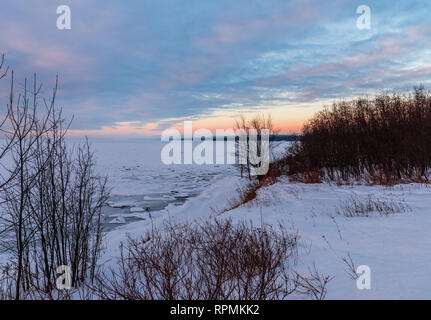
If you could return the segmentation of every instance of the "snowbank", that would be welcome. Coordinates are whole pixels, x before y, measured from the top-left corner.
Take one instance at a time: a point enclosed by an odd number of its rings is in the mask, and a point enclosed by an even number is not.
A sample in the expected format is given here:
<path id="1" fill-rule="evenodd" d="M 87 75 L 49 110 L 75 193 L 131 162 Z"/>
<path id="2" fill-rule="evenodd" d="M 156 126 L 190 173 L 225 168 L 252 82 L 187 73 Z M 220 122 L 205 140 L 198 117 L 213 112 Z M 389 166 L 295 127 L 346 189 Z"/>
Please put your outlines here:
<path id="1" fill-rule="evenodd" d="M 304 273 L 315 264 L 320 273 L 335 277 L 328 285 L 327 299 L 431 299 L 431 293 L 431 235 L 429 227 L 431 226 L 431 211 L 430 186 L 419 184 L 401 185 L 390 188 L 378 186 L 351 186 L 291 184 L 284 178 L 277 183 L 259 190 L 257 200 L 253 203 L 228 212 L 223 216 L 237 220 L 252 220 L 257 226 L 262 223 L 274 225 L 281 223 L 288 229 L 298 232 L 302 239 L 300 249 L 300 257 L 295 269 Z M 342 207 L 349 204 L 353 194 L 355 199 L 366 200 L 371 194 L 376 199 L 382 199 L 386 202 L 404 202 L 403 210 L 387 215 L 372 214 L 368 217 L 346 217 L 339 212 Z M 349 254 L 352 258 L 355 266 L 366 265 L 371 268 L 371 290 L 357 290 L 356 282 L 346 272 L 347 266 L 343 261 Z"/>

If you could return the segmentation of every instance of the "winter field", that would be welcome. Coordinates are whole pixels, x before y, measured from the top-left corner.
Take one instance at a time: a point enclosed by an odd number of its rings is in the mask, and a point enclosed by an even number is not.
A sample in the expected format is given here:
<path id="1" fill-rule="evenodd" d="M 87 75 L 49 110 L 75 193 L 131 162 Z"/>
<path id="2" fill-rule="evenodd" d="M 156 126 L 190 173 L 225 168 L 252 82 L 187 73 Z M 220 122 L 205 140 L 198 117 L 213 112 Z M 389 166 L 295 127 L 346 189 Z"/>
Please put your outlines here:
<path id="1" fill-rule="evenodd" d="M 235 222 L 247 221 L 258 227 L 265 225 L 277 229 L 281 225 L 298 238 L 297 255 L 291 268 L 304 275 L 315 271 L 332 279 L 327 286 L 326 299 L 431 299 L 431 259 L 430 236 L 431 216 L 430 186 L 426 184 L 403 184 L 390 187 L 380 186 L 295 183 L 284 177 L 278 178 L 275 184 L 258 189 L 257 198 L 230 211 L 231 204 L 238 196 L 237 189 L 245 183 L 245 179 L 241 179 L 237 168 L 229 165 L 164 165 L 160 159 L 160 151 L 163 145 L 159 140 L 124 141 L 92 140 L 91 143 L 96 157 L 98 173 L 109 175 L 110 198 L 104 209 L 104 228 L 105 232 L 104 249 L 100 264 L 115 266 L 118 257 L 120 244 L 125 242 L 128 236 L 140 237 L 154 228 L 161 228 L 164 224 L 181 225 L 205 221 L 211 218 L 222 219 L 231 219 Z M 371 289 L 358 290 L 354 270 L 361 265 L 369 266 L 371 273 Z M 276 145 L 276 154 L 286 147 L 286 142 Z M 292 294 L 289 298 L 306 299 L 311 297 Z"/>

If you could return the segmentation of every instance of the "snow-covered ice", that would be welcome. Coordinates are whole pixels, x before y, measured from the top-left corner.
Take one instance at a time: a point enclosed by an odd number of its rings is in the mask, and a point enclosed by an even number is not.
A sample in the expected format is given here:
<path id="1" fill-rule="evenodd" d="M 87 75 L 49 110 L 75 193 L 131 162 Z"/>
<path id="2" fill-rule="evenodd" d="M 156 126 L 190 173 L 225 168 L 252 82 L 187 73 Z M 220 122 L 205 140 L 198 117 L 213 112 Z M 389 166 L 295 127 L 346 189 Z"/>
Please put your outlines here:
<path id="1" fill-rule="evenodd" d="M 164 165 L 161 160 L 161 149 L 167 144 L 155 139 L 117 140 L 92 139 L 90 142 L 95 154 L 97 164 L 96 171 L 102 175 L 109 175 L 108 186 L 112 192 L 104 212 L 105 230 L 109 231 L 118 226 L 110 224 L 109 216 L 113 215 L 123 216 L 127 224 L 144 218 L 143 211 L 155 212 L 184 204 L 187 199 L 197 196 L 213 184 L 225 177 L 238 175 L 237 169 L 230 165 L 198 165 L 194 164 L 188 165 Z"/>

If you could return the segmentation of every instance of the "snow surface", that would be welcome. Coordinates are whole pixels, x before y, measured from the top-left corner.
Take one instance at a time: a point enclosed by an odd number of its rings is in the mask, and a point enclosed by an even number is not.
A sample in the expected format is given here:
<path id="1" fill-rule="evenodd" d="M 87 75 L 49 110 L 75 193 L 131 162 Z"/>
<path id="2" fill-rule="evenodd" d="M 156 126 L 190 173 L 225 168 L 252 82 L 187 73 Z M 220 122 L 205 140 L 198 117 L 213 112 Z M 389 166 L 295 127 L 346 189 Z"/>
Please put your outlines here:
<path id="1" fill-rule="evenodd" d="M 252 221 L 257 227 L 263 223 L 277 227 L 280 223 L 287 229 L 300 235 L 299 256 L 293 269 L 306 274 L 314 264 L 320 273 L 335 277 L 328 285 L 327 299 L 431 299 L 431 186 L 423 184 L 408 184 L 391 187 L 358 185 L 346 186 L 292 183 L 286 178 L 280 178 L 275 184 L 259 189 L 257 198 L 250 203 L 218 215 L 223 210 L 229 208 L 229 201 L 237 199 L 237 187 L 247 182 L 240 178 L 236 168 L 226 165 L 163 165 L 160 160 L 160 151 L 163 145 L 159 140 L 137 141 L 96 141 L 91 142 L 96 157 L 98 174 L 108 174 L 111 196 L 104 210 L 106 231 L 104 243 L 105 248 L 100 263 L 106 266 L 115 265 L 120 252 L 120 244 L 126 242 L 128 236 L 138 237 L 167 222 L 174 224 L 190 223 L 215 216 L 219 219 L 231 219 L 235 221 Z M 401 210 L 386 216 L 371 212 L 368 217 L 344 217 L 342 208 L 350 205 L 351 199 L 367 199 L 371 197 L 394 205 Z M 371 290 L 358 290 L 355 281 L 346 272 L 347 266 L 341 259 L 352 256 L 355 266 L 368 265 L 371 269 Z M 280 144 L 276 148 L 276 154 L 281 154 L 286 147 Z"/>
<path id="2" fill-rule="evenodd" d="M 314 264 L 320 273 L 335 277 L 328 285 L 327 299 L 431 299 L 431 236 L 430 232 L 431 220 L 431 187 L 423 184 L 408 184 L 391 187 L 358 185 L 352 186 L 341 186 L 326 184 L 312 184 L 292 183 L 286 178 L 280 178 L 276 183 L 259 190 L 257 199 L 236 209 L 228 211 L 218 216 L 219 219 L 231 218 L 235 221 L 252 221 L 254 225 L 259 226 L 263 223 L 274 226 L 281 224 L 287 229 L 300 234 L 299 256 L 293 268 L 304 275 Z M 108 159 L 117 165 L 117 172 L 114 171 L 115 192 L 126 195 L 131 191 L 141 196 L 149 192 L 170 193 L 172 186 L 172 182 L 176 183 L 175 192 L 188 194 L 188 181 L 195 187 L 199 195 L 187 198 L 184 204 L 171 203 L 159 210 L 151 213 L 151 219 L 147 213 L 140 212 L 142 220 L 120 225 L 106 234 L 105 243 L 106 248 L 102 258 L 103 264 L 114 264 L 119 252 L 119 245 L 129 237 L 137 237 L 167 222 L 174 224 L 190 223 L 218 215 L 217 213 L 229 207 L 229 201 L 235 199 L 238 186 L 245 183 L 230 167 L 221 166 L 214 179 L 199 181 L 196 177 L 214 169 L 203 166 L 183 166 L 177 171 L 168 174 L 169 168 L 158 167 L 151 170 L 146 168 L 136 169 L 136 164 L 125 155 L 126 164 L 122 164 L 121 159 Z M 402 208 L 388 215 L 371 212 L 368 217 L 346 217 L 341 213 L 344 206 L 348 206 L 352 198 L 366 201 L 369 197 L 394 204 L 395 208 Z M 352 258 L 355 266 L 366 265 L 371 268 L 371 290 L 358 290 L 355 281 L 346 272 L 347 266 L 343 261 L 349 254 Z M 134 166 L 138 173 L 132 175 L 144 178 L 146 172 L 152 172 L 152 179 L 158 180 L 150 186 L 139 180 L 122 179 L 121 165 L 128 167 Z M 170 175 L 168 180 L 157 178 L 158 171 Z M 141 161 L 138 156 L 135 162 Z"/>
<path id="3" fill-rule="evenodd" d="M 263 223 L 275 225 L 279 223 L 299 233 L 302 239 L 299 262 L 296 269 L 305 273 L 314 264 L 321 273 L 335 277 L 328 285 L 327 299 L 431 299 L 431 236 L 430 232 L 431 216 L 430 186 L 418 184 L 401 185 L 390 188 L 378 186 L 351 186 L 292 184 L 286 179 L 281 179 L 275 184 L 260 190 L 257 201 L 253 204 L 230 211 L 225 216 L 237 220 L 251 220 L 257 224 Z M 396 202 L 402 200 L 409 209 L 385 216 L 376 214 L 368 217 L 347 218 L 336 210 L 346 204 L 353 193 L 359 198 L 366 199 L 369 195 L 386 200 L 391 199 Z M 371 268 L 371 290 L 359 290 L 356 286 L 356 281 L 350 278 L 346 272 L 347 265 L 341 260 L 349 255 L 352 257 L 355 266 L 366 265 Z"/>
<path id="4" fill-rule="evenodd" d="M 378 186 L 340 186 L 324 184 L 318 185 L 291 183 L 286 179 L 280 179 L 277 183 L 259 190 L 257 199 L 248 204 L 222 214 L 219 218 L 230 218 L 234 221 L 252 221 L 254 225 L 259 226 L 263 223 L 275 226 L 284 225 L 287 230 L 298 232 L 301 238 L 299 245 L 299 258 L 294 268 L 301 273 L 307 274 L 310 267 L 315 265 L 320 273 L 335 277 L 328 285 L 327 299 L 431 299 L 431 275 L 431 237 L 429 229 L 431 225 L 431 217 L 430 186 L 420 184 L 402 185 L 389 188 Z M 207 218 L 214 215 L 214 207 L 224 204 L 234 196 L 240 178 L 227 178 L 216 183 L 206 190 L 201 195 L 186 202 L 183 206 L 169 207 L 153 217 L 153 226 L 160 226 L 166 221 L 173 223 L 184 223 Z M 364 200 L 371 194 L 378 198 L 403 202 L 405 210 L 388 215 L 372 214 L 368 217 L 345 217 L 338 211 L 353 195 Z M 107 234 L 107 250 L 103 258 L 109 261 L 117 254 L 119 244 L 129 235 L 133 237 L 141 235 L 152 228 L 151 221 L 148 219 L 123 226 Z M 347 266 L 343 261 L 349 254 L 352 258 L 355 266 L 368 265 L 371 269 L 371 290 L 358 290 L 355 282 L 346 272 Z"/>

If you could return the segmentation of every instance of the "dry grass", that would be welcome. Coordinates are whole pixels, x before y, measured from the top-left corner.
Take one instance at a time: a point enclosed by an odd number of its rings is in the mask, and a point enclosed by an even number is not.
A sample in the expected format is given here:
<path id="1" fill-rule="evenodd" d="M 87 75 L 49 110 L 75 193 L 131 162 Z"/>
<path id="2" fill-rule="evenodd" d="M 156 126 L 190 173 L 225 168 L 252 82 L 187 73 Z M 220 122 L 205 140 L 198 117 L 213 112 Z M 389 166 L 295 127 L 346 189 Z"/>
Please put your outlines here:
<path id="1" fill-rule="evenodd" d="M 302 274 L 295 273 L 296 278 L 294 280 L 296 288 L 297 293 L 303 294 L 311 297 L 316 300 L 324 300 L 327 293 L 327 286 L 335 277 L 328 276 L 320 273 L 314 264 L 313 268 L 309 268 L 309 275 L 305 276 L 301 275 Z"/>
<path id="2" fill-rule="evenodd" d="M 405 212 L 410 211 L 409 207 L 402 201 L 398 200 L 396 201 L 391 199 L 385 198 L 376 198 L 374 195 L 370 194 L 363 198 L 360 197 L 356 194 L 352 194 L 345 200 L 341 203 L 339 208 L 336 212 L 340 215 L 343 215 L 347 217 L 368 217 L 372 215 L 382 215 L 386 216 L 397 213 L 401 213 Z"/>

